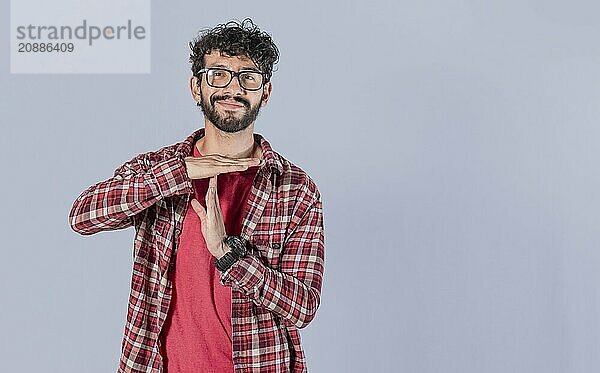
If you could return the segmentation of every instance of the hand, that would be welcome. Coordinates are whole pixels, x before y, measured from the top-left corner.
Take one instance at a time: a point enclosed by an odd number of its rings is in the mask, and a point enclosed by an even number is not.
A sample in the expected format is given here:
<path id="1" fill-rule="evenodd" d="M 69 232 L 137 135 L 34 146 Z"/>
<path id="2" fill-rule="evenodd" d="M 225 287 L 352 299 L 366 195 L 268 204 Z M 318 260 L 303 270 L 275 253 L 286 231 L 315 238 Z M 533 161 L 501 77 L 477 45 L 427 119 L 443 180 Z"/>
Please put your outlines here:
<path id="1" fill-rule="evenodd" d="M 190 179 L 200 179 L 212 177 L 222 173 L 241 171 L 245 170 L 252 166 L 258 166 L 263 164 L 265 161 L 258 158 L 240 158 L 236 159 L 216 154 L 211 154 L 209 155 L 204 155 L 201 157 L 185 157 L 184 160 L 186 164 L 187 174 Z"/>
<path id="2" fill-rule="evenodd" d="M 225 254 L 230 249 L 222 242 L 226 236 L 226 232 L 218 197 L 217 190 L 217 176 L 210 177 L 208 189 L 206 195 L 206 211 L 196 199 L 192 199 L 191 204 L 194 210 L 198 215 L 201 221 L 201 229 L 208 249 L 213 256 L 219 258 Z"/>

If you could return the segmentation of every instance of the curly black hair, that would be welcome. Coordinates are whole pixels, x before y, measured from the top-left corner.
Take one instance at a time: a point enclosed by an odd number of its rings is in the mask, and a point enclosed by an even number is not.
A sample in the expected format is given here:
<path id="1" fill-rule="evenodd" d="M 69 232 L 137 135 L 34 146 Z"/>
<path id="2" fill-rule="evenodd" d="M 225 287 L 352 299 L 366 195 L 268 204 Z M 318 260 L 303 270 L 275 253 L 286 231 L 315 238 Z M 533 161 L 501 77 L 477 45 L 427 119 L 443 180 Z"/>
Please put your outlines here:
<path id="1" fill-rule="evenodd" d="M 220 24 L 211 29 L 205 29 L 200 31 L 198 36 L 189 44 L 191 50 L 189 61 L 192 65 L 191 68 L 192 74 L 196 75 L 199 70 L 205 67 L 204 55 L 214 51 L 218 51 L 230 56 L 245 56 L 251 59 L 265 75 L 266 82 L 270 80 L 273 70 L 273 65 L 279 61 L 279 52 L 270 35 L 258 28 L 250 18 L 246 18 L 241 22 L 234 20 L 230 21 L 224 24 Z"/>

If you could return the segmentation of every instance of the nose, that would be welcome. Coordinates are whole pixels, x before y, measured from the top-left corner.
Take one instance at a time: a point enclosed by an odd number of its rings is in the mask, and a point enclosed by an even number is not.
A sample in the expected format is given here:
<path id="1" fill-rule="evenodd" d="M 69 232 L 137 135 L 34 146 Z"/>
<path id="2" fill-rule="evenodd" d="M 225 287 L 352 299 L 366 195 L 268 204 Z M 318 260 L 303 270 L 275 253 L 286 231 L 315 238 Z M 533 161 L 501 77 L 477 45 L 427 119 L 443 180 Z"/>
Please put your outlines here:
<path id="1" fill-rule="evenodd" d="M 240 95 L 244 93 L 244 89 L 240 86 L 238 76 L 235 76 L 231 81 L 228 86 L 224 87 L 223 89 L 224 89 L 223 93 L 233 95 Z"/>

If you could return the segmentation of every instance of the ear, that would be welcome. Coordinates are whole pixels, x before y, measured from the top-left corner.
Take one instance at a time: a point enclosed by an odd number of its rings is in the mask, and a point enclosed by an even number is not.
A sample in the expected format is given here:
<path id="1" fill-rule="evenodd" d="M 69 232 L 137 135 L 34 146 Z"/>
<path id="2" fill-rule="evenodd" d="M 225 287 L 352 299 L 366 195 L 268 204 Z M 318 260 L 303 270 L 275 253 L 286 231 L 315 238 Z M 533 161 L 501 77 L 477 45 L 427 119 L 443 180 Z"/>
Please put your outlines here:
<path id="1" fill-rule="evenodd" d="M 266 83 L 265 84 L 263 88 L 263 93 L 261 101 L 261 107 L 267 105 L 272 89 L 272 82 L 270 81 Z"/>
<path id="2" fill-rule="evenodd" d="M 195 102 L 198 102 L 201 98 L 201 94 L 200 85 L 201 81 L 198 77 L 194 76 L 193 75 L 190 79 L 190 88 L 191 94 Z"/>

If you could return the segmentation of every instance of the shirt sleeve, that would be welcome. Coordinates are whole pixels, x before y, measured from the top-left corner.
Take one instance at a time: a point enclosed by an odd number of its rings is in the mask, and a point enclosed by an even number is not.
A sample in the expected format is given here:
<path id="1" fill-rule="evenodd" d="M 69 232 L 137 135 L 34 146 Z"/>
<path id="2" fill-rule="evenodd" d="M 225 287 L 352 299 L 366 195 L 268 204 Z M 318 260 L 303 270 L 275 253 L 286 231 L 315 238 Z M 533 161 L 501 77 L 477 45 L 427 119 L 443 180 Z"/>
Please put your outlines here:
<path id="1" fill-rule="evenodd" d="M 76 232 L 83 235 L 90 235 L 101 231 L 122 229 L 133 225 L 133 217 L 153 204 L 158 200 L 173 195 L 193 192 L 193 187 L 188 175 L 183 157 L 176 156 L 157 162 L 150 162 L 150 153 L 138 155 L 115 170 L 113 177 L 93 185 L 87 189 L 74 201 L 69 214 L 69 222 L 72 229 Z"/>
<path id="2" fill-rule="evenodd" d="M 305 327 L 312 321 L 320 304 L 320 298 L 324 265 L 324 241 L 322 203 L 317 191 L 316 198 L 309 205 L 295 229 L 287 239 L 283 248 L 280 265 L 278 270 L 268 267 L 256 256 L 250 253 L 246 257 L 238 259 L 228 270 L 222 273 L 220 280 L 223 285 L 230 286 L 235 283 L 256 305 L 263 306 L 285 319 L 287 323 L 299 328 Z"/>

